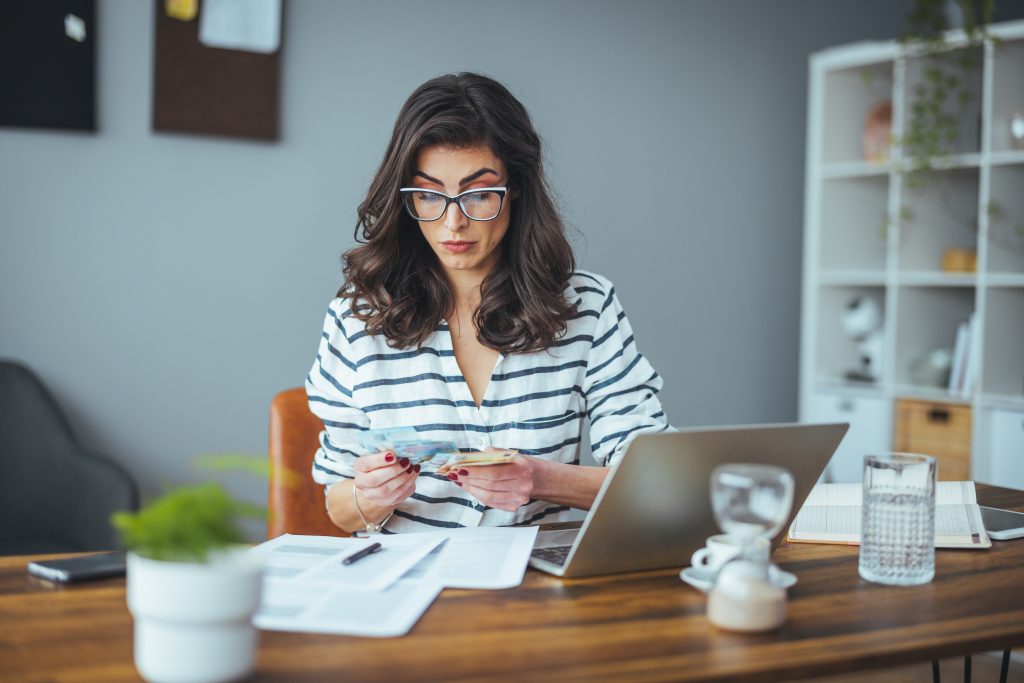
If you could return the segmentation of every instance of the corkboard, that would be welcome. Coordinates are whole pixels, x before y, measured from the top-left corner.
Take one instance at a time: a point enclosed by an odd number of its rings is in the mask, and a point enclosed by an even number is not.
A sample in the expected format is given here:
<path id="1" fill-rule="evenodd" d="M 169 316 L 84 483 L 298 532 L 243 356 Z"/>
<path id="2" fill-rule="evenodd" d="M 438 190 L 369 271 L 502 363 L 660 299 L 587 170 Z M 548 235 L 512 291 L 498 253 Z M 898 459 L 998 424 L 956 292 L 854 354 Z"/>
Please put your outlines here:
<path id="1" fill-rule="evenodd" d="M 203 45 L 198 39 L 200 15 L 191 21 L 182 21 L 167 16 L 163 0 L 156 0 L 153 109 L 153 130 L 272 140 L 277 140 L 279 135 L 279 109 L 280 51 L 270 54 L 215 48 Z M 199 2 L 199 10 L 201 14 L 203 2 Z"/>

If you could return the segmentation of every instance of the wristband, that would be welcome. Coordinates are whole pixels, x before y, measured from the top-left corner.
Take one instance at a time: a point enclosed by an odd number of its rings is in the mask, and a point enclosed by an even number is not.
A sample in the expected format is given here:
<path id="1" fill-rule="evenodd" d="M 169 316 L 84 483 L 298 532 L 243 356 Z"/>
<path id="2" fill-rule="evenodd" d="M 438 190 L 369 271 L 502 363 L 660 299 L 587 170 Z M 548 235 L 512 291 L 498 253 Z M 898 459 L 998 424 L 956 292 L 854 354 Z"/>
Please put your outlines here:
<path id="1" fill-rule="evenodd" d="M 371 534 L 380 533 L 385 525 L 390 519 L 394 513 L 394 509 L 379 523 L 368 522 L 360 506 L 358 500 L 356 487 L 353 484 L 353 500 L 357 511 L 361 520 L 365 526 L 365 530 L 367 534 Z"/>

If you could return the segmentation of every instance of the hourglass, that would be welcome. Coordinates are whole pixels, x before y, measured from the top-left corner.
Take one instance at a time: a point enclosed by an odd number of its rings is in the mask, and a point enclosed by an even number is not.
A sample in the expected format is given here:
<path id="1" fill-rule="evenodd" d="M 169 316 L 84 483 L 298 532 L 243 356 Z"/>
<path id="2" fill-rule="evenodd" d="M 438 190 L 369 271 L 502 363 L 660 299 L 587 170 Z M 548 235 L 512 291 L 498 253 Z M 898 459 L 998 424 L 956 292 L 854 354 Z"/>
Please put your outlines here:
<path id="1" fill-rule="evenodd" d="M 714 516 L 721 530 L 737 538 L 742 548 L 741 559 L 749 562 L 759 575 L 768 578 L 771 563 L 763 554 L 754 551 L 759 538 L 763 538 L 767 543 L 778 532 L 786 521 L 792 506 L 794 483 L 792 475 L 786 470 L 777 466 L 754 464 L 724 464 L 715 468 L 711 476 L 711 496 Z"/>
<path id="2" fill-rule="evenodd" d="M 778 571 L 769 560 L 770 540 L 787 520 L 792 505 L 794 482 L 791 474 L 780 467 L 750 464 L 726 464 L 715 468 L 711 477 L 711 496 L 714 515 L 722 531 L 736 538 L 741 549 L 739 556 L 723 566 L 710 593 L 707 614 L 709 621 L 719 627 L 740 632 L 757 632 L 775 629 L 784 623 L 787 611 L 785 590 L 773 577 Z"/>

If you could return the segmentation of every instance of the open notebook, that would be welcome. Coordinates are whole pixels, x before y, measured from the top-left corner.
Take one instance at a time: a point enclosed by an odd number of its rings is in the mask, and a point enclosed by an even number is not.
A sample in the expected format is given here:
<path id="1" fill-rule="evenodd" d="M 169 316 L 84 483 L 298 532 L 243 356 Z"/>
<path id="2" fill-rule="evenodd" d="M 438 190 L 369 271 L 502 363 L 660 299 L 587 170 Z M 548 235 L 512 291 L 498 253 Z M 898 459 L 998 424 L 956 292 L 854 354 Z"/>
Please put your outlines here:
<path id="1" fill-rule="evenodd" d="M 787 538 L 792 542 L 860 544 L 862 487 L 860 483 L 817 484 L 812 490 L 790 528 Z M 936 484 L 935 524 L 937 548 L 990 548 L 991 542 L 985 530 L 972 481 L 943 481 Z"/>

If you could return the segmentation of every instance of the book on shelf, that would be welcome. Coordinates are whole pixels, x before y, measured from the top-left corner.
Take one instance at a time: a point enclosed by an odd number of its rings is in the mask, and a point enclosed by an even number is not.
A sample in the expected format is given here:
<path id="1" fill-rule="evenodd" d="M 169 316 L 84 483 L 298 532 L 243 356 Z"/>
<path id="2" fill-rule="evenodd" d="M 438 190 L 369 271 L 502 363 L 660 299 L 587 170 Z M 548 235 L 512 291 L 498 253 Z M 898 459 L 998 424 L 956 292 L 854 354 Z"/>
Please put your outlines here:
<path id="1" fill-rule="evenodd" d="M 980 360 L 979 356 L 980 350 L 977 343 L 977 328 L 976 315 L 972 312 L 968 320 L 962 321 L 957 328 L 952 358 L 952 363 L 948 386 L 949 394 L 967 397 L 973 392 L 976 383 L 977 367 Z"/>
<path id="2" fill-rule="evenodd" d="M 968 335 L 968 323 L 965 321 L 958 323 L 955 339 L 955 343 L 952 358 L 952 365 L 948 385 L 948 390 L 951 394 L 955 394 L 959 393 L 962 386 L 966 359 Z"/>
<path id="3" fill-rule="evenodd" d="M 787 539 L 792 542 L 826 543 L 860 545 L 862 496 L 862 483 L 829 483 L 815 485 L 790 527 Z M 936 484 L 935 519 L 935 544 L 937 548 L 990 548 L 991 543 L 983 524 L 973 481 L 941 481 Z"/>
<path id="4" fill-rule="evenodd" d="M 967 324 L 968 328 L 967 336 L 968 340 L 967 347 L 964 372 L 960 389 L 962 397 L 969 397 L 974 391 L 977 379 L 978 366 L 980 362 L 980 354 L 981 350 L 978 341 L 977 319 L 976 314 L 972 312 Z"/>

